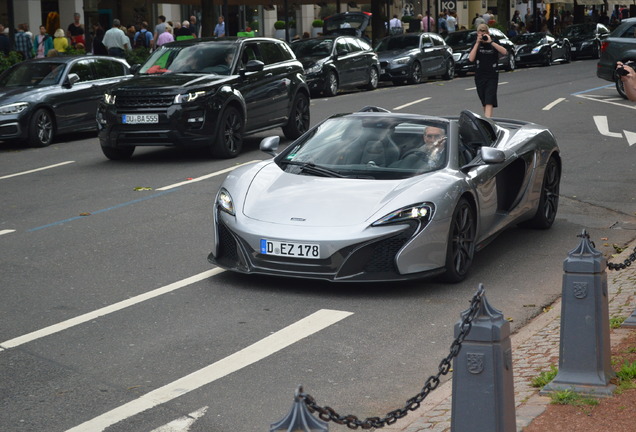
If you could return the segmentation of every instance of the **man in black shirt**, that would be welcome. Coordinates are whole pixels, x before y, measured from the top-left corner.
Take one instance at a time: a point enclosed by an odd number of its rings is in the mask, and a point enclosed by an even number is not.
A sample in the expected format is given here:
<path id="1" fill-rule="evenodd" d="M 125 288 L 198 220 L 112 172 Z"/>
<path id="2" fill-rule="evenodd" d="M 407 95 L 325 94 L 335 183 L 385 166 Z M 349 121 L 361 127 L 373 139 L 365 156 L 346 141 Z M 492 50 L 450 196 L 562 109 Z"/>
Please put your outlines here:
<path id="1" fill-rule="evenodd" d="M 11 49 L 10 45 L 10 41 L 6 34 L 4 32 L 5 28 L 4 25 L 0 24 L 0 53 L 3 53 L 5 56 L 8 55 Z"/>
<path id="2" fill-rule="evenodd" d="M 469 54 L 469 61 L 476 62 L 475 83 L 478 95 L 483 106 L 485 117 L 492 117 L 493 108 L 497 107 L 498 63 L 499 54 L 505 55 L 507 52 L 505 48 L 497 43 L 489 34 L 489 27 L 485 24 L 480 24 L 477 29 L 477 39 L 475 44 Z"/>

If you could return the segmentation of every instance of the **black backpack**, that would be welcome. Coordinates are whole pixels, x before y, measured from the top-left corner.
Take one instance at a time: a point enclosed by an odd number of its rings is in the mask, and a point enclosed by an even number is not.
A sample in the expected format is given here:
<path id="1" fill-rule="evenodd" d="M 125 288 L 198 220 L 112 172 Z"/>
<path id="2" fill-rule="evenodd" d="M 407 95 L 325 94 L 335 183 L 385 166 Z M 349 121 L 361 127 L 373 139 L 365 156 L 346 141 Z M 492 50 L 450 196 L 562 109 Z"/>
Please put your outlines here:
<path id="1" fill-rule="evenodd" d="M 135 38 L 134 47 L 135 48 L 149 48 L 149 44 L 148 42 L 147 35 L 148 31 L 146 30 L 142 30 L 140 31 L 139 31 Z"/>

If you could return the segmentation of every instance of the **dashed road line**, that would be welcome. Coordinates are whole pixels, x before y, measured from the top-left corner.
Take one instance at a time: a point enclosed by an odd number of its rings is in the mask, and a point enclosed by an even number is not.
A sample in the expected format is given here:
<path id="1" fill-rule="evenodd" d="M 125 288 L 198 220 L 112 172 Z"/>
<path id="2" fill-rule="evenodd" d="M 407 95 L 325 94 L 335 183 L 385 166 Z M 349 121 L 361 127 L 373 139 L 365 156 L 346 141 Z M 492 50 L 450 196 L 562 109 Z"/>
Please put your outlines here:
<path id="1" fill-rule="evenodd" d="M 423 102 L 427 100 L 431 99 L 431 97 L 426 97 L 409 103 L 398 106 L 392 109 L 395 111 L 400 110 L 407 107 Z"/>
<path id="2" fill-rule="evenodd" d="M 162 191 L 169 190 L 174 188 L 192 183 L 197 182 L 210 178 L 232 171 L 237 168 L 245 165 L 258 162 L 262 160 L 254 160 L 247 162 L 225 169 L 212 173 L 199 177 L 188 180 L 170 185 L 166 186 L 157 189 L 155 190 Z"/>
<path id="3" fill-rule="evenodd" d="M 53 168 L 73 163 L 75 163 L 75 161 L 65 161 L 67 162 L 63 162 L 56 164 L 47 166 L 26 171 L 16 173 L 8 175 L 2 176 L 0 176 L 0 180 L 14 177 L 19 176 L 25 175 L 36 172 Z"/>
<path id="4" fill-rule="evenodd" d="M 559 98 L 542 108 L 542 110 L 548 111 L 561 102 L 565 101 L 567 99 L 565 98 Z"/>

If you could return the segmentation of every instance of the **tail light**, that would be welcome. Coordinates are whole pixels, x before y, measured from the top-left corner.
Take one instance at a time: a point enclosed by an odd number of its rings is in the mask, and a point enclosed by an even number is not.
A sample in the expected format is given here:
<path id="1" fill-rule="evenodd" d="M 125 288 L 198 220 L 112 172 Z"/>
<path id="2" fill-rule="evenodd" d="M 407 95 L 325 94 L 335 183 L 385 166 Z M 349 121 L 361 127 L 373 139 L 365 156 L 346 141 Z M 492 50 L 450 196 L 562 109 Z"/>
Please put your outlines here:
<path id="1" fill-rule="evenodd" d="M 601 44 L 601 53 L 604 53 L 609 45 L 609 42 L 607 41 L 603 41 Z"/>

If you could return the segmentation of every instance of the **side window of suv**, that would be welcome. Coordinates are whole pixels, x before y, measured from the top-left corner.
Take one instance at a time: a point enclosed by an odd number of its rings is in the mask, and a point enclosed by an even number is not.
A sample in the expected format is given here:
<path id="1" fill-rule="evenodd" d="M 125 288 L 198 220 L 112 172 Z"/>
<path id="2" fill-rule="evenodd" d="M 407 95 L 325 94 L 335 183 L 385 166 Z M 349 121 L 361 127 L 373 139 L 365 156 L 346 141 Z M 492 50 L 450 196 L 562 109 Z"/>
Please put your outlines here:
<path id="1" fill-rule="evenodd" d="M 241 68 L 245 67 L 250 60 L 255 60 L 264 61 L 260 51 L 257 43 L 249 43 L 244 46 L 243 51 L 241 55 L 241 62 L 240 66 Z"/>
<path id="2" fill-rule="evenodd" d="M 260 48 L 263 55 L 264 63 L 267 65 L 273 64 L 285 61 L 287 60 L 286 54 L 282 51 L 279 43 L 271 42 L 260 42 Z"/>

